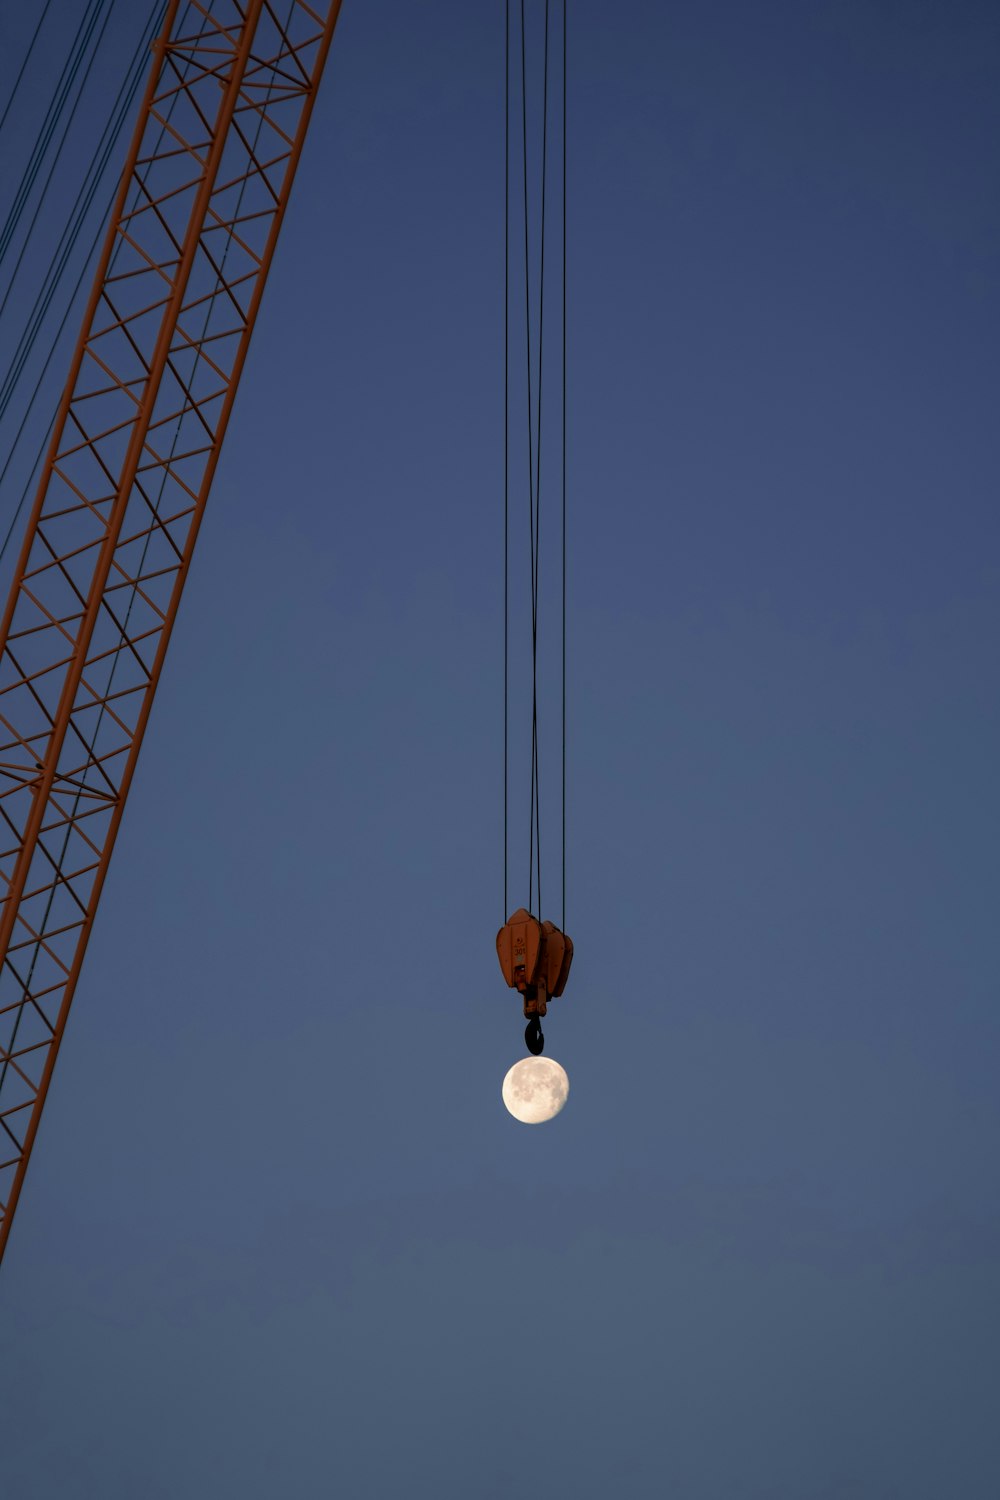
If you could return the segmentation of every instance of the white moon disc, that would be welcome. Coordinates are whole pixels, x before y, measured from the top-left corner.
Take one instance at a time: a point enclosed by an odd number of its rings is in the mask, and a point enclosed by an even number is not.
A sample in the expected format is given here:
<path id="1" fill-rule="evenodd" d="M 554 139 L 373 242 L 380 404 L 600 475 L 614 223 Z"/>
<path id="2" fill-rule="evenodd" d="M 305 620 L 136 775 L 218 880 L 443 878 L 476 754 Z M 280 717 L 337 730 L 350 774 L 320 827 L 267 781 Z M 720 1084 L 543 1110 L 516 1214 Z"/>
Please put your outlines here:
<path id="1" fill-rule="evenodd" d="M 522 1059 L 511 1067 L 505 1076 L 502 1087 L 503 1102 L 508 1110 L 519 1122 L 533 1124 L 550 1120 L 560 1112 L 568 1097 L 569 1081 L 565 1070 L 553 1059 L 542 1056 L 531 1056 Z"/>

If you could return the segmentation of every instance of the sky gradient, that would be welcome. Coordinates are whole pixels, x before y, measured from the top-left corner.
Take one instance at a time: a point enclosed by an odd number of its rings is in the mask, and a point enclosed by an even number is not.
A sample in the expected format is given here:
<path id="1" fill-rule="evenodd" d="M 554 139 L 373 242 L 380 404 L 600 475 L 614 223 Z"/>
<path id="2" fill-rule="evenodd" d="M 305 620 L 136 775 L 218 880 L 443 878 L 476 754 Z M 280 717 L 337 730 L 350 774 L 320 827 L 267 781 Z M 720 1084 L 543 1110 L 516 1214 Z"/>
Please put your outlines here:
<path id="1" fill-rule="evenodd" d="M 754 1500 L 994 1500 L 1000 1489 L 996 1351 L 1000 1337 L 998 890 L 998 352 L 1000 348 L 1000 10 L 982 2 L 571 3 L 569 62 L 569 929 L 575 971 L 545 1030 L 573 1090 L 556 1122 L 528 1129 L 504 1113 L 499 1084 L 523 1049 L 519 1006 L 502 984 L 493 947 L 501 915 L 502 617 L 503 8 L 464 1 L 346 0 L 0 1280 L 0 1484 L 16 1500 L 322 1497 Z M 4 14 L 0 68 L 4 96 L 27 29 Z"/>

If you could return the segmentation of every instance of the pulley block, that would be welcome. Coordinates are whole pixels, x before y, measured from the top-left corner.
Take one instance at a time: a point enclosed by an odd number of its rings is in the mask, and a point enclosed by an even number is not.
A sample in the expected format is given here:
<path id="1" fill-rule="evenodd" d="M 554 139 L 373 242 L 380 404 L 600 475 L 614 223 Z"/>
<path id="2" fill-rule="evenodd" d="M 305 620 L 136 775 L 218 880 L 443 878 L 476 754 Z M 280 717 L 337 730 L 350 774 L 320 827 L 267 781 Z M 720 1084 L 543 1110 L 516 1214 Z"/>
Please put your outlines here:
<path id="1" fill-rule="evenodd" d="M 574 951 L 572 940 L 550 921 L 541 922 L 525 909 L 520 907 L 498 932 L 496 943 L 499 962 L 506 984 L 521 993 L 524 1017 L 530 1021 L 524 1036 L 529 1049 L 535 1056 L 541 1053 L 544 1043 L 538 1020 L 547 1013 L 548 1001 L 561 995 L 568 979 Z"/>

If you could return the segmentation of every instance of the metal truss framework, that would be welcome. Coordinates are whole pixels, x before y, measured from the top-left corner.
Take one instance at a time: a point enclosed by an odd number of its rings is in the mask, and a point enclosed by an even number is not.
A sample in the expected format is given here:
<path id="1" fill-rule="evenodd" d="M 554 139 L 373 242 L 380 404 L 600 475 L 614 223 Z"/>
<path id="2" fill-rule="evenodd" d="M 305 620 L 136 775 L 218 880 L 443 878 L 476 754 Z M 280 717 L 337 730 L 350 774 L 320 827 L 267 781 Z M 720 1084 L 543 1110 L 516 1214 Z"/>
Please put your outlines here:
<path id="1" fill-rule="evenodd" d="M 337 16 L 341 0 L 170 0 L 29 525 L 0 630 L 0 1011 L 0 1258 L 6 1245 L 72 999 Z"/>

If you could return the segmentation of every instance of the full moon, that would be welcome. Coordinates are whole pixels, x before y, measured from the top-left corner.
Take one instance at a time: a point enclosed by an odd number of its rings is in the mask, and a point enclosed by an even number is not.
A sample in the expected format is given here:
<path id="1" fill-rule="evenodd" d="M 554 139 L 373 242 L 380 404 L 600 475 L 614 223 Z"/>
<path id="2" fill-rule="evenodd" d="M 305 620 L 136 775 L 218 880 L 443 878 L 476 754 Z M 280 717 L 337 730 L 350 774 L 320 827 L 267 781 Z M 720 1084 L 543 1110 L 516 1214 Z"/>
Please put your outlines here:
<path id="1" fill-rule="evenodd" d="M 560 1112 L 568 1097 L 569 1081 L 565 1070 L 553 1059 L 542 1056 L 530 1056 L 522 1059 L 510 1068 L 503 1081 L 502 1090 L 503 1101 L 508 1111 L 520 1122 L 532 1124 L 550 1120 Z"/>

